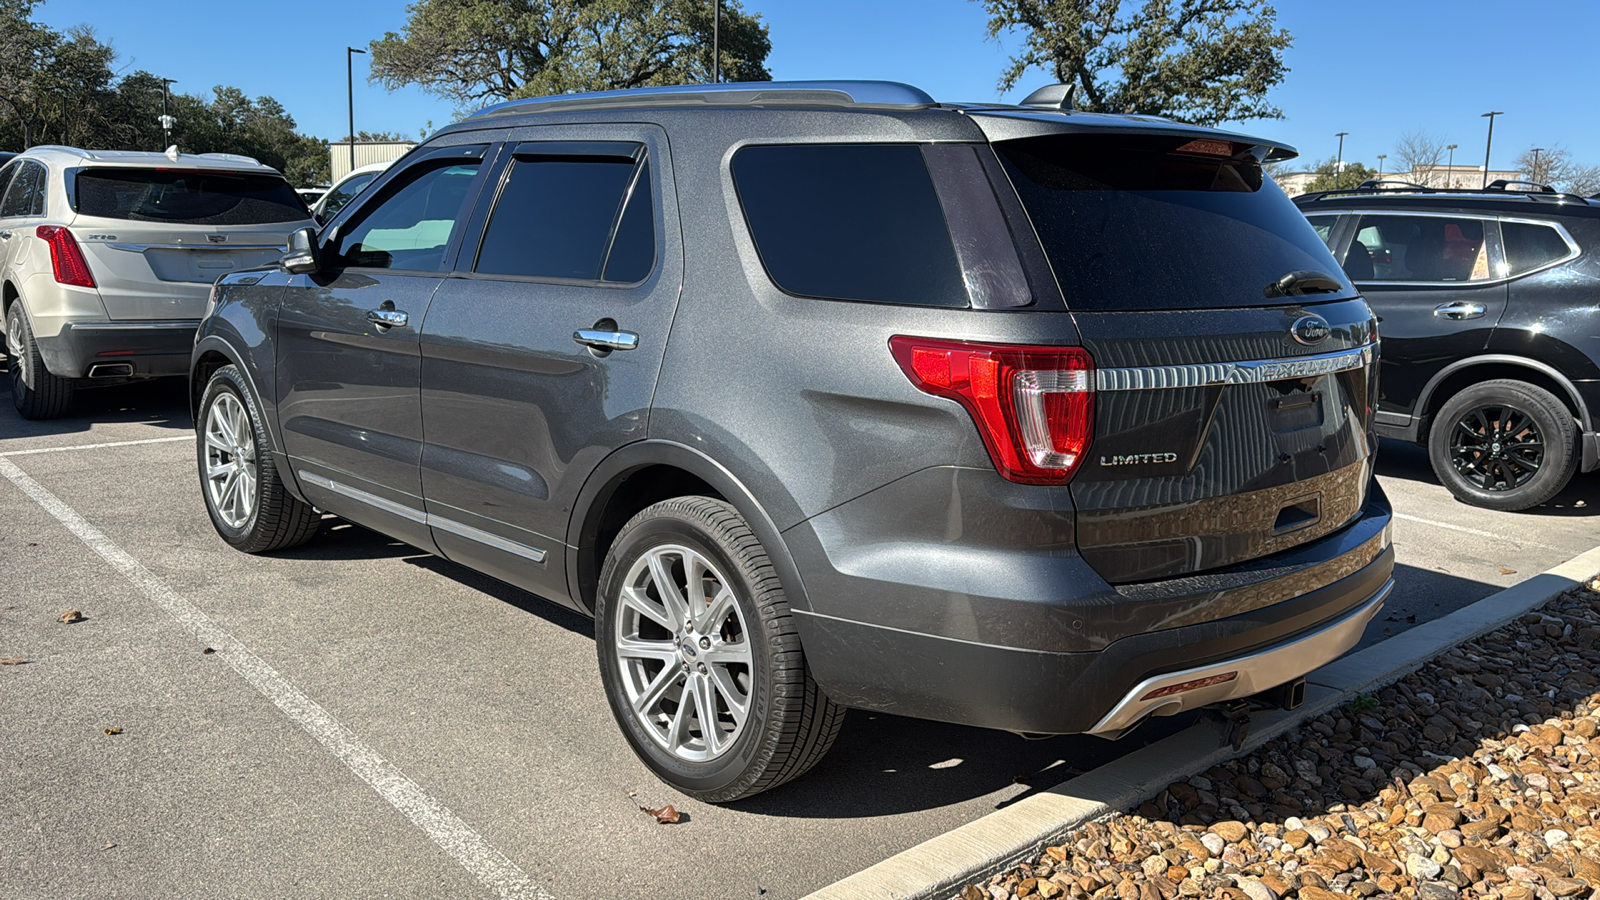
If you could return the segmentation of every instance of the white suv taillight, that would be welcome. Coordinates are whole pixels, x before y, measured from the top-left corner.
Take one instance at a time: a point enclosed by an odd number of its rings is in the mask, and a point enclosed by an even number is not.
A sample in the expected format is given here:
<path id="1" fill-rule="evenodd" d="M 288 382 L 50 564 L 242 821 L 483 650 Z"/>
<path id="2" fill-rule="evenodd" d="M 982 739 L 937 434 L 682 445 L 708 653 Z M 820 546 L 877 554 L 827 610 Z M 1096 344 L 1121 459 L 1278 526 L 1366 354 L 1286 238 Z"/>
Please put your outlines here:
<path id="1" fill-rule="evenodd" d="M 81 248 L 71 233 L 65 227 L 52 225 L 41 225 L 36 227 L 36 235 L 48 244 L 55 281 L 60 284 L 94 288 L 96 284 Z"/>
<path id="2" fill-rule="evenodd" d="M 1088 449 L 1093 430 L 1094 364 L 1083 348 L 980 343 L 931 339 L 896 335 L 889 340 L 891 353 L 913 384 L 923 392 L 956 400 L 970 413 L 1000 474 L 1010 481 L 1037 484 L 1063 484 L 1069 481 Z"/>

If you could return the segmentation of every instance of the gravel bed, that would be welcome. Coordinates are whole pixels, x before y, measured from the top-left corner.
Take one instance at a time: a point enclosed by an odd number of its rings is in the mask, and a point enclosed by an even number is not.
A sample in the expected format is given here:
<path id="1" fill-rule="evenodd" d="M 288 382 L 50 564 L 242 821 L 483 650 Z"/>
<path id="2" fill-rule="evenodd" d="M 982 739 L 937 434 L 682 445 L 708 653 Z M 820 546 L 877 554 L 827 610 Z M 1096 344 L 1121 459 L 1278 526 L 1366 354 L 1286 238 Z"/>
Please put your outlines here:
<path id="1" fill-rule="evenodd" d="M 1247 755 L 1170 786 L 1136 811 L 1084 826 L 1030 863 L 961 890 L 960 900 L 1086 898 L 1165 900 L 1182 897 L 1254 900 L 1372 897 L 1523 900 L 1600 897 L 1600 603 L 1600 578 L 1488 635 L 1450 651 L 1394 685 L 1304 723 Z"/>

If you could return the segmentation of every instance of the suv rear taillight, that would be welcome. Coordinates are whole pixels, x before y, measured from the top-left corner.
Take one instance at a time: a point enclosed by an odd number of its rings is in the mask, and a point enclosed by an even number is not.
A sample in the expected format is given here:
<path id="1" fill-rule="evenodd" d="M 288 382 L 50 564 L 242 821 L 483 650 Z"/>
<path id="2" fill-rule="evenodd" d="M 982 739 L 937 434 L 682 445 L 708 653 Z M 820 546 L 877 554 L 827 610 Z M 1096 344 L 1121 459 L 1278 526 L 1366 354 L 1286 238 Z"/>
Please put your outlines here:
<path id="1" fill-rule="evenodd" d="M 1035 484 L 1063 484 L 1069 481 L 1087 450 L 1092 436 L 1094 367 L 1088 352 L 1080 348 L 1048 347 L 939 340 L 897 335 L 889 340 L 891 352 L 914 386 L 927 393 L 956 400 L 969 411 L 1000 474 L 1012 482 Z"/>
<path id="2" fill-rule="evenodd" d="M 36 228 L 36 236 L 48 243 L 55 280 L 61 284 L 92 288 L 97 286 L 80 247 L 71 233 L 64 226 L 42 225 Z"/>

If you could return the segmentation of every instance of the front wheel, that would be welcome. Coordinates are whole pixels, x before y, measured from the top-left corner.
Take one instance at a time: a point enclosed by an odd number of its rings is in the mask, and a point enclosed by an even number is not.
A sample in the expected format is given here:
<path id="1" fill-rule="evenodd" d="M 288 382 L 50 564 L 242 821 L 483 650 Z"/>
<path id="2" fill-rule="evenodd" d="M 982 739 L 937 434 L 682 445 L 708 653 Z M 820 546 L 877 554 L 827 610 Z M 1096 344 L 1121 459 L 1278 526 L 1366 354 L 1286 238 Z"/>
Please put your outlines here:
<path id="1" fill-rule="evenodd" d="M 270 456 L 259 409 L 237 367 L 224 366 L 212 375 L 202 399 L 196 449 L 203 496 L 213 527 L 228 544 L 244 552 L 259 553 L 284 549 L 304 543 L 315 534 L 320 520 L 315 510 L 292 495 L 283 483 Z"/>
<path id="2" fill-rule="evenodd" d="M 657 503 L 633 517 L 613 542 L 602 568 L 596 604 L 596 635 L 600 674 L 615 718 L 638 756 L 663 780 L 687 794 L 707 802 L 730 802 L 773 788 L 809 770 L 830 748 L 842 724 L 844 709 L 832 703 L 810 677 L 785 595 L 767 554 L 740 515 L 726 502 L 704 497 L 681 497 Z"/>
<path id="3" fill-rule="evenodd" d="M 1441 482 L 1462 502 L 1500 511 L 1519 511 L 1545 503 L 1566 487 L 1578 465 L 1578 429 L 1570 412 L 1560 400 L 1544 388 L 1514 380 L 1492 380 L 1468 387 L 1447 401 L 1434 420 L 1428 439 L 1429 460 Z"/>

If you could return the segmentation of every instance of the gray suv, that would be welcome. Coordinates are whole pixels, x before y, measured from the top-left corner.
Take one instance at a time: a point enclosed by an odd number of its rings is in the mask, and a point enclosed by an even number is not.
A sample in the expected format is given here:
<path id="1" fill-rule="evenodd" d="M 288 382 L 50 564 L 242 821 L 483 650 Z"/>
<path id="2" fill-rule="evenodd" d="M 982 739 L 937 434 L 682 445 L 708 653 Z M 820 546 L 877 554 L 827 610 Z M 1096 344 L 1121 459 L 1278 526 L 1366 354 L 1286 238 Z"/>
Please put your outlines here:
<path id="1" fill-rule="evenodd" d="M 1377 335 L 1372 315 L 1310 226 L 1260 168 L 1294 152 L 1271 142 L 1152 118 L 1076 113 L 1059 85 L 1014 106 L 942 104 L 906 84 L 830 81 L 681 87 L 532 99 L 491 107 L 441 131 L 401 160 L 321 229 L 296 232 L 279 266 L 220 278 L 191 357 L 200 482 L 215 530 L 241 551 L 270 552 L 310 539 L 323 509 L 595 617 L 600 674 L 617 722 L 639 756 L 664 780 L 703 801 L 734 801 L 800 776 L 827 752 L 847 706 L 1021 732 L 1120 735 L 1146 719 L 1288 686 L 1354 645 L 1391 588 L 1390 508 L 1372 478 Z"/>

